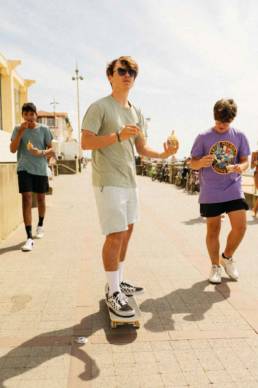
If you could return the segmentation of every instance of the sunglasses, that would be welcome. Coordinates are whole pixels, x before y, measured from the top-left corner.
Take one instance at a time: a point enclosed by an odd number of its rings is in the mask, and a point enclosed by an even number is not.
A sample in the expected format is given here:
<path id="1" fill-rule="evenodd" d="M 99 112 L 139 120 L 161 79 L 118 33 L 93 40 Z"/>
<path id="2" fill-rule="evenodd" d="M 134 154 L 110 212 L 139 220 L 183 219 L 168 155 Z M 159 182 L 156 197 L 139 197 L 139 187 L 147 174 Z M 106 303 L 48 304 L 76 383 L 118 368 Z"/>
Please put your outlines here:
<path id="1" fill-rule="evenodd" d="M 135 78 L 136 78 L 137 72 L 134 70 L 129 68 L 129 69 L 119 67 L 115 70 L 114 71 L 114 72 L 117 71 L 117 72 L 119 75 L 120 76 L 124 76 L 128 73 L 129 76 Z"/>

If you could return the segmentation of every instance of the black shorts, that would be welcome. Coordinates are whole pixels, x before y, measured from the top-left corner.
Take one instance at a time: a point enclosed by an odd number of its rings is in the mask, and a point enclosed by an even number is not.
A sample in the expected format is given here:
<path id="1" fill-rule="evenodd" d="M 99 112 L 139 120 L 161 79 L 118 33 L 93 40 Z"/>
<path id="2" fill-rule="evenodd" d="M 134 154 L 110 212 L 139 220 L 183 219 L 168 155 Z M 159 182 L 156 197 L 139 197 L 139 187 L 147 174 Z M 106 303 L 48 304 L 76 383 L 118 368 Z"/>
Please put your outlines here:
<path id="1" fill-rule="evenodd" d="M 47 193 L 49 189 L 48 178 L 47 176 L 34 175 L 29 173 L 25 171 L 18 171 L 18 177 L 19 193 L 29 192 L 40 193 Z"/>
<path id="2" fill-rule="evenodd" d="M 246 200 L 241 198 L 241 199 L 218 203 L 210 203 L 200 204 L 200 213 L 202 217 L 215 217 L 220 215 L 224 213 L 228 213 L 233 211 L 242 210 L 248 210 L 249 208 L 247 203 Z"/>

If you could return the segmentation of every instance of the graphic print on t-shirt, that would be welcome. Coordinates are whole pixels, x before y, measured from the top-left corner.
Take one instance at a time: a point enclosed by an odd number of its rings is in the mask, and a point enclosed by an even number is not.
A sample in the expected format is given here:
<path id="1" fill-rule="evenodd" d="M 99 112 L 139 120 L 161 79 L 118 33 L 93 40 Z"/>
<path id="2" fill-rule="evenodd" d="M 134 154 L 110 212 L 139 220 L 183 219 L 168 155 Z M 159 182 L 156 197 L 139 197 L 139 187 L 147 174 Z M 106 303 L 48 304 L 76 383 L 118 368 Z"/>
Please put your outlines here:
<path id="1" fill-rule="evenodd" d="M 231 165 L 229 164 L 234 164 L 234 161 L 237 154 L 237 150 L 235 145 L 232 143 L 228 141 L 220 141 L 216 143 L 210 148 L 210 155 L 214 155 L 214 160 L 212 164 L 212 167 L 215 172 L 221 174 L 227 174 L 228 172 L 226 168 L 226 166 Z"/>

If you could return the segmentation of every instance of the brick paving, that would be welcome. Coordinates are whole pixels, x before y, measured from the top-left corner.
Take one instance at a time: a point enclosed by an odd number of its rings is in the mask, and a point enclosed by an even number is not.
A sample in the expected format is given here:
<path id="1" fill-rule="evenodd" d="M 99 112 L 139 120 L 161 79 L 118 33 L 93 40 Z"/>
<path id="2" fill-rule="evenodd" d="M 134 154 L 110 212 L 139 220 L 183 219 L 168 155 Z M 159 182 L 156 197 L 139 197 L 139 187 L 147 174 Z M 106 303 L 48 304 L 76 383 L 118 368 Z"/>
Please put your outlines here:
<path id="1" fill-rule="evenodd" d="M 138 300 L 142 313 L 142 326 L 138 331 L 128 326 L 111 330 L 103 297 L 103 285 L 105 281 L 100 255 L 102 243 L 90 181 L 90 167 L 82 175 L 60 176 L 55 179 L 54 195 L 48 198 L 48 209 L 45 238 L 37 241 L 32 253 L 23 253 L 19 250 L 25 237 L 22 225 L 4 241 L 0 245 L 1 260 L 0 287 L 0 388 L 55 388 L 106 387 L 110 388 L 139 387 L 144 388 L 171 387 L 258 388 L 258 258 L 257 247 L 258 223 L 248 213 L 248 232 L 236 256 L 241 276 L 239 283 L 229 281 L 225 275 L 222 285 L 212 286 L 207 281 L 209 263 L 204 242 L 205 223 L 199 218 L 197 196 L 188 195 L 172 185 L 153 182 L 148 178 L 138 177 L 141 201 L 141 221 L 137 224 L 128 253 L 127 278 L 144 286 L 146 291 Z M 85 345 L 77 345 L 74 340 L 79 334 L 89 338 Z M 227 219 L 222 226 L 222 240 L 224 244 L 229 225 Z"/>

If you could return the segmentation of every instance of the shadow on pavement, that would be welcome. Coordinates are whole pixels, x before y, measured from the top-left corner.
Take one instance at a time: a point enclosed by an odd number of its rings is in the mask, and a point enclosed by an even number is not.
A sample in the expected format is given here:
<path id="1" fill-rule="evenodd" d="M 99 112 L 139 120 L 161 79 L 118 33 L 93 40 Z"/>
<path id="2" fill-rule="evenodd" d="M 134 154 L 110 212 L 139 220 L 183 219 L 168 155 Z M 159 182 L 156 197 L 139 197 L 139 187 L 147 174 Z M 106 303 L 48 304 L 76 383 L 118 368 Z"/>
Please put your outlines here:
<path id="1" fill-rule="evenodd" d="M 21 248 L 24 244 L 24 242 L 11 246 L 9 246 L 4 248 L 0 248 L 0 255 L 2 255 L 8 252 L 12 251 L 21 250 Z"/>
<path id="2" fill-rule="evenodd" d="M 75 337 L 82 336 L 89 337 L 99 330 L 103 329 L 106 337 L 109 343 L 120 345 L 133 342 L 136 338 L 137 334 L 133 328 L 129 327 L 121 328 L 115 331 L 110 328 L 109 317 L 105 301 L 101 300 L 99 304 L 99 311 L 88 316 L 82 319 L 78 325 L 72 326 L 64 329 L 43 333 L 23 343 L 19 346 L 13 349 L 0 358 L 0 388 L 6 388 L 9 386 L 3 384 L 8 380 L 14 377 L 22 374 L 54 358 L 67 354 L 71 354 L 71 356 L 81 361 L 84 365 L 84 371 L 77 377 L 84 381 L 88 381 L 96 378 L 101 372 L 95 360 L 88 355 L 84 348 L 80 348 L 85 345 L 78 344 L 74 341 Z"/>
<path id="3" fill-rule="evenodd" d="M 141 311 L 152 313 L 152 317 L 144 324 L 145 328 L 151 331 L 156 332 L 171 330 L 175 330 L 175 322 L 173 319 L 173 315 L 178 314 L 185 314 L 183 319 L 186 321 L 200 321 L 204 319 L 204 314 L 211 308 L 214 303 L 218 303 L 227 299 L 230 295 L 230 290 L 227 284 L 227 280 L 223 278 L 223 283 L 216 285 L 214 291 L 205 291 L 205 289 L 210 283 L 206 280 L 194 284 L 191 288 L 185 289 L 178 289 L 165 296 L 155 299 L 151 298 L 143 302 L 140 306 Z"/>
<path id="4" fill-rule="evenodd" d="M 201 223 L 206 223 L 206 221 L 203 217 L 199 216 L 199 217 L 182 222 L 186 225 L 191 225 Z"/>

